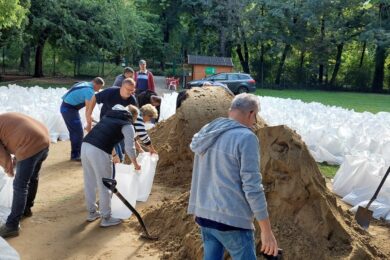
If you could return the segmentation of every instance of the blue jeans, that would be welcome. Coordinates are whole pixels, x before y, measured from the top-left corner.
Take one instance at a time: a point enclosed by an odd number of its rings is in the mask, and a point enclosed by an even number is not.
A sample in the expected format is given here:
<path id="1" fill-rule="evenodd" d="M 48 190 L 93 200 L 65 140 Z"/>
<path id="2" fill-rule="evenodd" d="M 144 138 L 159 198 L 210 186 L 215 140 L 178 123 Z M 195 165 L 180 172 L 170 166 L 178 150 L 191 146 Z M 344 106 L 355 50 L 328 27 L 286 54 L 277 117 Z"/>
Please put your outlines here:
<path id="1" fill-rule="evenodd" d="M 48 152 L 48 148 L 45 149 L 30 157 L 26 159 L 17 162 L 15 178 L 13 184 L 14 191 L 13 192 L 13 198 L 11 212 L 7 219 L 6 225 L 13 228 L 17 228 L 22 215 L 24 213 L 25 209 L 29 209 L 33 206 L 38 187 L 39 176 L 39 172 L 41 168 L 43 161 L 47 158 Z"/>
<path id="2" fill-rule="evenodd" d="M 77 107 L 67 104 L 63 102 L 60 109 L 61 113 L 66 125 L 69 132 L 70 139 L 71 145 L 71 159 L 75 159 L 80 158 L 81 146 L 84 134 L 81 119 L 79 113 L 79 107 Z"/>
<path id="3" fill-rule="evenodd" d="M 222 260 L 224 253 L 224 249 L 226 249 L 230 255 L 233 260 L 256 260 L 256 252 L 255 248 L 254 235 L 253 231 L 233 230 L 235 231 L 220 231 L 216 229 L 204 227 L 200 227 L 203 241 L 204 251 L 204 260 Z"/>

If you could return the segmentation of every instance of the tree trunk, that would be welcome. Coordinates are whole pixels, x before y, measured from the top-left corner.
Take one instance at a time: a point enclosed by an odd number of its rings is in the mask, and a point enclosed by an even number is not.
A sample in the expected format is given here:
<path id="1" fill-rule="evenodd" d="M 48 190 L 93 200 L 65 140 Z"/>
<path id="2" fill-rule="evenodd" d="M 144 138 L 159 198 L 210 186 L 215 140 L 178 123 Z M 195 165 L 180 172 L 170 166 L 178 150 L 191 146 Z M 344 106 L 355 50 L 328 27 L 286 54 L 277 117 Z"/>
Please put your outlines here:
<path id="1" fill-rule="evenodd" d="M 372 91 L 375 92 L 380 92 L 383 90 L 384 74 L 384 68 L 386 57 L 386 49 L 382 46 L 377 46 L 375 56 L 375 70 L 372 85 Z"/>
<path id="2" fill-rule="evenodd" d="M 364 58 L 365 54 L 366 46 L 366 42 L 365 40 L 362 48 L 362 50 L 360 60 L 359 67 L 360 69 L 363 65 Z"/>
<path id="3" fill-rule="evenodd" d="M 264 45 L 262 42 L 260 50 L 260 70 L 259 74 L 261 78 L 261 87 L 265 86 L 264 85 Z"/>
<path id="4" fill-rule="evenodd" d="M 341 63 L 341 59 L 344 45 L 344 43 L 341 43 L 337 45 L 337 50 L 336 61 L 334 69 L 332 75 L 330 83 L 331 86 L 334 86 L 336 82 L 337 75 L 339 71 Z"/>
<path id="5" fill-rule="evenodd" d="M 298 70 L 298 79 L 299 83 L 302 83 L 304 80 L 304 69 L 303 67 L 304 65 L 305 51 L 301 51 L 300 56 L 300 62 Z"/>
<path id="6" fill-rule="evenodd" d="M 250 73 L 249 68 L 248 54 L 246 52 L 245 57 L 245 59 L 242 53 L 241 46 L 241 44 L 238 44 L 236 50 L 237 53 L 244 73 Z"/>
<path id="7" fill-rule="evenodd" d="M 27 74 L 29 74 L 30 62 L 31 48 L 30 44 L 27 44 L 23 49 L 22 53 L 21 54 L 19 67 L 19 71 L 22 72 L 27 72 Z"/>
<path id="8" fill-rule="evenodd" d="M 222 57 L 225 57 L 226 55 L 226 32 L 224 28 L 222 28 L 220 29 L 219 38 L 219 52 Z"/>
<path id="9" fill-rule="evenodd" d="M 35 68 L 34 77 L 42 77 L 44 76 L 43 71 L 43 53 L 44 47 L 46 40 L 40 40 L 36 48 L 35 59 Z"/>
<path id="10" fill-rule="evenodd" d="M 170 27 L 167 20 L 168 20 L 167 15 L 164 11 L 162 14 L 162 20 L 164 21 L 165 25 L 163 28 L 163 39 L 164 49 L 166 49 L 165 47 L 169 45 L 170 35 Z M 163 51 L 160 63 L 160 69 L 163 71 L 165 71 L 165 52 Z"/>
<path id="11" fill-rule="evenodd" d="M 283 70 L 283 69 L 287 55 L 291 47 L 291 45 L 290 44 L 286 44 L 280 61 L 279 64 L 276 78 L 275 83 L 277 85 L 281 84 L 280 83 L 281 77 Z"/>
<path id="12" fill-rule="evenodd" d="M 319 65 L 318 81 L 321 86 L 323 84 L 324 70 L 324 65 L 322 61 L 321 61 Z M 321 42 L 323 45 L 324 36 L 325 38 L 325 21 L 324 16 L 321 20 Z"/>

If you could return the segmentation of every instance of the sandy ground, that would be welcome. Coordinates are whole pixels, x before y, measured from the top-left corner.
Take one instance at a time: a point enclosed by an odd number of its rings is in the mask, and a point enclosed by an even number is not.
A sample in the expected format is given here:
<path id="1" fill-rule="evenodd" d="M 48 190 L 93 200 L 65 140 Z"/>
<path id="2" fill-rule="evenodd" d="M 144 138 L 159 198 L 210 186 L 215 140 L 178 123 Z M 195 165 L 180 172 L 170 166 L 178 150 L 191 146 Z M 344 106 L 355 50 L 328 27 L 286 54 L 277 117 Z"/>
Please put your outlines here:
<path id="1" fill-rule="evenodd" d="M 21 233 L 19 237 L 8 239 L 9 243 L 18 251 L 22 259 L 155 259 L 159 259 L 159 252 L 151 248 L 150 243 L 139 239 L 139 232 L 134 225 L 134 221 L 124 223 L 118 226 L 107 228 L 99 228 L 99 221 L 88 224 L 85 220 L 87 213 L 84 203 L 83 184 L 83 175 L 81 163 L 72 162 L 68 160 L 70 152 L 70 142 L 60 142 L 51 145 L 49 156 L 45 162 L 41 171 L 39 188 L 33 212 L 33 217 L 23 220 L 21 224 Z M 146 203 L 137 203 L 137 211 L 152 205 L 156 205 L 162 201 L 178 196 L 183 192 L 181 188 L 166 187 L 161 184 L 155 182 L 151 195 Z M 165 81 L 164 77 L 156 77 L 157 91 L 160 95 L 171 92 L 164 88 Z"/>
<path id="2" fill-rule="evenodd" d="M 158 259 L 158 252 L 150 248 L 150 243 L 139 239 L 139 234 L 134 223 L 124 223 L 118 226 L 107 228 L 99 228 L 99 221 L 88 224 L 85 220 L 87 214 L 84 203 L 83 186 L 83 179 L 81 163 L 72 162 L 67 159 L 70 151 L 70 142 L 60 142 L 51 146 L 49 157 L 45 162 L 41 171 L 40 184 L 35 205 L 33 209 L 33 217 L 23 220 L 21 224 L 21 233 L 19 237 L 8 239 L 9 243 L 18 251 L 22 259 L 142 259 Z M 136 204 L 139 210 L 150 205 L 155 205 L 163 200 L 176 196 L 181 193 L 181 189 L 167 188 L 155 182 L 149 202 Z"/>

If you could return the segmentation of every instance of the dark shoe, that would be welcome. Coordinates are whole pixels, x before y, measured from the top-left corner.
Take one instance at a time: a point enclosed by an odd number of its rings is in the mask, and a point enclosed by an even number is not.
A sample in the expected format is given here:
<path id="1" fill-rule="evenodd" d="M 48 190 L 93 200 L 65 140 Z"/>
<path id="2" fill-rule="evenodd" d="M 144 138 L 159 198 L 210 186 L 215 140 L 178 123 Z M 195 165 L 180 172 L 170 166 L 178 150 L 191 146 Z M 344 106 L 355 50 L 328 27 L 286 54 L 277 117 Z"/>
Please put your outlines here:
<path id="1" fill-rule="evenodd" d="M 32 217 L 33 213 L 32 213 L 31 209 L 25 209 L 25 210 L 22 217 L 26 218 L 31 217 Z"/>
<path id="2" fill-rule="evenodd" d="M 15 228 L 13 228 L 9 227 L 4 224 L 5 225 L 0 226 L 0 237 L 6 238 L 10 237 L 14 237 L 19 236 L 19 232 L 20 228 L 19 227 Z"/>
<path id="3" fill-rule="evenodd" d="M 75 158 L 71 158 L 71 161 L 81 162 L 81 158 L 79 157 Z"/>

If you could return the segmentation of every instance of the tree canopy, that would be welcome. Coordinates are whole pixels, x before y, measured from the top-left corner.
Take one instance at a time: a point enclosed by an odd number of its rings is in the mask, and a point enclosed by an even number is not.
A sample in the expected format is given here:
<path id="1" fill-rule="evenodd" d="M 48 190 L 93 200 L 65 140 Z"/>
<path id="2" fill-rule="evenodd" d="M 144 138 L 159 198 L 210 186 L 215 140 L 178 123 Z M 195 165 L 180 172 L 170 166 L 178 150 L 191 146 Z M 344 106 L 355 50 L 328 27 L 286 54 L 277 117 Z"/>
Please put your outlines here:
<path id="1" fill-rule="evenodd" d="M 390 62 L 389 57 L 390 35 L 390 3 L 386 0 L 351 1 L 335 0 L 315 0 L 311 1 L 289 0 L 159 0 L 6 0 L 0 0 L 0 43 L 4 48 L 12 42 L 18 46 L 12 48 L 20 53 L 20 67 L 25 68 L 30 56 L 34 56 L 34 76 L 44 76 L 44 64 L 48 57 L 47 48 L 54 60 L 71 61 L 75 64 L 75 74 L 80 73 L 79 66 L 94 57 L 104 62 L 135 64 L 139 58 L 144 58 L 151 62 L 154 70 L 159 73 L 173 74 L 172 68 L 184 62 L 188 54 L 227 56 L 233 58 L 236 70 L 252 74 L 262 86 L 320 88 L 325 87 L 331 89 L 344 87 L 377 92 L 390 88 Z"/>

